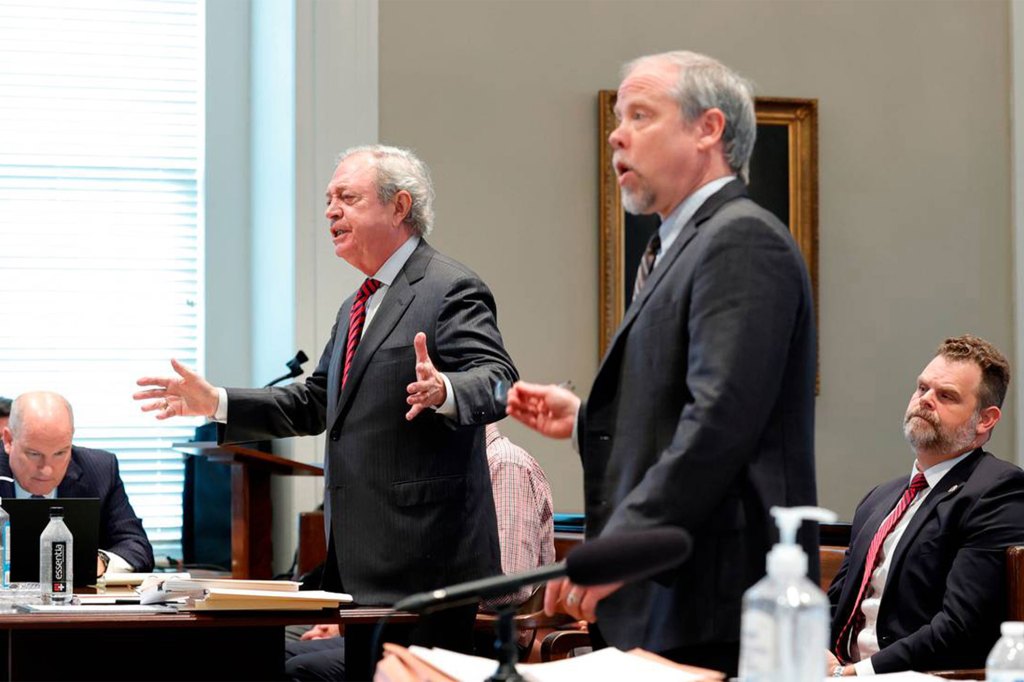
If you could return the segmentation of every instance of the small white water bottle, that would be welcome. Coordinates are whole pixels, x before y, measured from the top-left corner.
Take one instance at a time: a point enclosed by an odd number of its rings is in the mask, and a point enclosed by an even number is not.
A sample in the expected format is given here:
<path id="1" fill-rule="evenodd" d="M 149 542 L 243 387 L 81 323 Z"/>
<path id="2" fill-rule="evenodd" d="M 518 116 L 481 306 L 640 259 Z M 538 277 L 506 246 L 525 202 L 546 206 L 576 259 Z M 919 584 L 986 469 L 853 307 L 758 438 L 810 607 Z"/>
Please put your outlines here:
<path id="1" fill-rule="evenodd" d="M 1001 637 L 990 652 L 986 662 L 986 681 L 991 682 L 1024 682 L 1024 622 L 1016 621 L 1008 621 L 1001 624 Z"/>
<path id="2" fill-rule="evenodd" d="M 72 572 L 73 540 L 70 531 L 63 520 L 64 511 L 62 507 L 50 507 L 49 514 L 50 520 L 40 537 L 40 584 L 44 602 L 59 604 L 69 602 L 72 596 L 73 582 Z"/>

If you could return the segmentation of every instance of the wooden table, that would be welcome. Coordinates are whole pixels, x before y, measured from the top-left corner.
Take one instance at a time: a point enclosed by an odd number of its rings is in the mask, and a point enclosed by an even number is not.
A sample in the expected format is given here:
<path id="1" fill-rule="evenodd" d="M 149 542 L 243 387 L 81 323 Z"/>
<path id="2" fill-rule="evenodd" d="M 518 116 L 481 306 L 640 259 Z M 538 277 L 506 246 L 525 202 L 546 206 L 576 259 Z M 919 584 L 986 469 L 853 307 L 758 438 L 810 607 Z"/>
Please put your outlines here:
<path id="1" fill-rule="evenodd" d="M 211 461 L 222 463 L 231 467 L 231 549 L 232 577 L 239 579 L 268 579 L 273 577 L 272 520 L 271 475 L 290 475 L 323 476 L 322 467 L 291 460 L 268 453 L 236 445 L 220 445 L 210 442 L 173 443 L 176 450 L 187 455 L 202 456 Z"/>

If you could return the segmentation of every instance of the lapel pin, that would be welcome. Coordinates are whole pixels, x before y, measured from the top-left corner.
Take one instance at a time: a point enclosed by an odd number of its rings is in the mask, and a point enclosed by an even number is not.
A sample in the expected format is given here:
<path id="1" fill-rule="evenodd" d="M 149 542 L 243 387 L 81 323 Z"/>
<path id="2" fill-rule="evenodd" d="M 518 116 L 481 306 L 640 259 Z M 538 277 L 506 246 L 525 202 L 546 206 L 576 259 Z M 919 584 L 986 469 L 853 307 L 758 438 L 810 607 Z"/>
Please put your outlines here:
<path id="1" fill-rule="evenodd" d="M 951 493 L 957 490 L 960 484 L 954 484 L 948 489 L 947 493 Z"/>

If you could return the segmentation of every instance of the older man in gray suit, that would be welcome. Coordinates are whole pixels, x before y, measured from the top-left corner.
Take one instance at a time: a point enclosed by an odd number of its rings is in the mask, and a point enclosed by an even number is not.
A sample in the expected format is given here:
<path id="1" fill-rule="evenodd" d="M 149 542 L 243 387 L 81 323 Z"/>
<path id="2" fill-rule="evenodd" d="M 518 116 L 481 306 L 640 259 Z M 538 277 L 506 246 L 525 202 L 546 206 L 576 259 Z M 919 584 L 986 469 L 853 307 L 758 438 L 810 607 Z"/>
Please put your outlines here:
<path id="1" fill-rule="evenodd" d="M 735 673 L 737 666 L 741 595 L 764 573 L 764 556 L 773 538 L 769 507 L 814 504 L 813 426 L 815 370 L 815 335 L 809 278 L 803 259 L 785 224 L 747 198 L 743 178 L 757 129 L 748 83 L 718 62 L 700 54 L 677 52 L 643 57 L 627 65 L 615 107 L 620 123 L 609 137 L 624 204 L 630 213 L 658 213 L 663 220 L 642 261 L 633 300 L 600 366 L 586 404 L 564 388 L 518 383 L 509 396 L 509 413 L 548 436 L 567 438 L 575 431 L 583 464 L 588 537 L 674 524 L 693 533 L 692 559 L 674 572 L 634 584 L 586 588 L 563 581 L 548 588 L 546 608 L 597 621 L 599 633 L 619 648 L 641 646 L 677 660 Z M 817 560 L 816 539 L 806 538 L 812 562 Z"/>
<path id="2" fill-rule="evenodd" d="M 350 592 L 360 605 L 388 605 L 407 594 L 501 572 L 495 515 L 485 452 L 484 425 L 501 417 L 504 409 L 494 398 L 497 381 L 512 382 L 518 376 L 497 329 L 495 301 L 486 285 L 471 270 L 434 250 L 423 239 L 431 229 L 433 192 L 426 166 L 408 150 L 373 145 L 345 151 L 328 186 L 326 214 L 336 254 L 368 276 L 358 292 L 342 303 L 332 334 L 312 375 L 303 383 L 267 389 L 217 389 L 172 359 L 177 377 L 144 377 L 138 383 L 150 387 L 135 394 L 159 419 L 183 415 L 209 416 L 225 423 L 221 435 L 225 442 L 327 433 L 325 460 L 325 511 L 329 526 L 325 586 Z M 475 604 L 423 619 L 410 636 L 412 643 L 470 648 Z"/>

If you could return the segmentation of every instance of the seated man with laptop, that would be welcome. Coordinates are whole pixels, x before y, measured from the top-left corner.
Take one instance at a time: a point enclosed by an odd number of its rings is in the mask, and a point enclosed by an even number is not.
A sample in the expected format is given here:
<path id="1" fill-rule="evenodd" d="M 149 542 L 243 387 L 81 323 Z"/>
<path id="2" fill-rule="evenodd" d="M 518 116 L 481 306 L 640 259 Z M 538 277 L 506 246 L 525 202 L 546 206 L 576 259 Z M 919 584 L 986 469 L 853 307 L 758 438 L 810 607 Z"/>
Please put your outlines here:
<path id="1" fill-rule="evenodd" d="M 3 445 L 0 449 L 0 476 L 14 477 L 15 483 L 0 480 L 0 497 L 5 508 L 9 499 L 36 498 L 99 498 L 99 537 L 96 576 L 109 572 L 151 571 L 154 564 L 153 551 L 140 520 L 131 507 L 120 476 L 116 457 L 111 452 L 72 446 L 74 428 L 72 408 L 66 399 L 56 393 L 34 392 L 23 394 L 14 400 L 8 424 L 0 430 Z M 12 513 L 12 534 L 17 549 L 18 518 Z M 12 555 L 12 565 L 19 560 Z"/>

